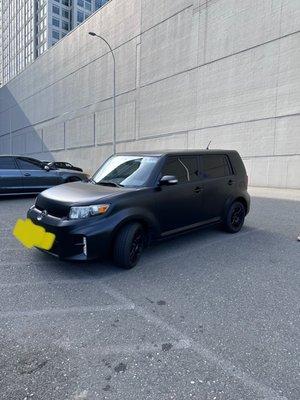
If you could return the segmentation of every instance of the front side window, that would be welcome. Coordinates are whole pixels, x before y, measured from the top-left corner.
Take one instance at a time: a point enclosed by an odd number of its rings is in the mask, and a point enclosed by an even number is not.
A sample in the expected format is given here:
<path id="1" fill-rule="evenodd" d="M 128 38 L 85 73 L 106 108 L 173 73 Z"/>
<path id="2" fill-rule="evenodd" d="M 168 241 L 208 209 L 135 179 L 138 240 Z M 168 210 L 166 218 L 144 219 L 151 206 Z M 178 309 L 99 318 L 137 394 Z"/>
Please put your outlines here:
<path id="1" fill-rule="evenodd" d="M 20 169 L 25 170 L 38 170 L 43 169 L 43 164 L 37 160 L 30 159 L 24 158 L 18 158 L 18 162 Z"/>
<path id="2" fill-rule="evenodd" d="M 13 158 L 11 157 L 0 157 L 0 170 L 3 169 L 16 169 L 16 166 Z"/>
<path id="3" fill-rule="evenodd" d="M 154 156 L 148 156 L 121 155 L 112 157 L 106 161 L 102 167 L 96 172 L 92 178 L 92 182 L 96 184 L 113 186 L 136 187 L 143 187 L 148 180 L 159 158 Z"/>
<path id="4" fill-rule="evenodd" d="M 205 179 L 217 178 L 229 176 L 232 172 L 227 157 L 224 155 L 205 155 L 203 156 L 202 157 L 202 167 L 203 165 L 202 177 Z"/>
<path id="5" fill-rule="evenodd" d="M 196 156 L 181 156 L 179 157 L 170 157 L 166 162 L 162 170 L 162 176 L 169 175 L 175 176 L 179 183 L 184 183 L 194 181 L 198 179 L 198 161 Z"/>

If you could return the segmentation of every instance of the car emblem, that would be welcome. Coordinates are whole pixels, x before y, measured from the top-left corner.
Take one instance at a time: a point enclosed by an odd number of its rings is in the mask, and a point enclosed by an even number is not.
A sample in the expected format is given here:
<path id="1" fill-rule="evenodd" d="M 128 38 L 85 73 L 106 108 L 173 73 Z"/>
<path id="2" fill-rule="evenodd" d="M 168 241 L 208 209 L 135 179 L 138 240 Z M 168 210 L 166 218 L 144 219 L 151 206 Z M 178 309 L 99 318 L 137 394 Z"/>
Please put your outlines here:
<path id="1" fill-rule="evenodd" d="M 43 211 L 37 216 L 37 220 L 40 221 L 46 216 L 48 215 L 48 212 L 45 210 Z"/>

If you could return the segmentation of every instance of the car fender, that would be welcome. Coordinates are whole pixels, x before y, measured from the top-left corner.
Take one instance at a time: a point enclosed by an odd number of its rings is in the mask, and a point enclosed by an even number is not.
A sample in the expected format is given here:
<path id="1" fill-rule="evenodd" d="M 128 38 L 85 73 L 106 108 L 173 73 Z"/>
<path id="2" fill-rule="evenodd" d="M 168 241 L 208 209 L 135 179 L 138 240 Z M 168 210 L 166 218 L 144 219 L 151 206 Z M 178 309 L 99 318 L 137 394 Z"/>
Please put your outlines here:
<path id="1" fill-rule="evenodd" d="M 128 207 L 130 208 L 123 209 L 119 211 L 114 215 L 119 221 L 114 228 L 113 232 L 114 236 L 120 228 L 130 222 L 138 221 L 146 225 L 149 230 L 150 237 L 154 237 L 158 236 L 160 231 L 159 224 L 154 215 L 148 210 L 144 208 L 140 207 Z"/>

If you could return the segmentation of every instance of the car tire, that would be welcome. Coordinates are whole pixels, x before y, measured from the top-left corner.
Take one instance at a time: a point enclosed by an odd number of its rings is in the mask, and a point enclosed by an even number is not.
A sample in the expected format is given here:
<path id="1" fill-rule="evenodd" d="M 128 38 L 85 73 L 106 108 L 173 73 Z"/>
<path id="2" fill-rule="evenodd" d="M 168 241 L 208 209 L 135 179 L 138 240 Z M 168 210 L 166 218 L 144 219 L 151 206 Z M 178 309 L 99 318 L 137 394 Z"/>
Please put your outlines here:
<path id="1" fill-rule="evenodd" d="M 228 210 L 224 221 L 223 222 L 224 229 L 228 232 L 232 233 L 236 233 L 240 231 L 244 223 L 246 212 L 244 205 L 240 202 L 236 201 L 231 204 L 231 205 Z"/>
<path id="2" fill-rule="evenodd" d="M 113 259 L 116 265 L 122 268 L 126 269 L 130 269 L 134 267 L 138 262 L 141 256 L 144 247 L 145 241 L 145 233 L 143 227 L 138 223 L 130 223 L 121 228 L 116 237 L 113 250 Z"/>

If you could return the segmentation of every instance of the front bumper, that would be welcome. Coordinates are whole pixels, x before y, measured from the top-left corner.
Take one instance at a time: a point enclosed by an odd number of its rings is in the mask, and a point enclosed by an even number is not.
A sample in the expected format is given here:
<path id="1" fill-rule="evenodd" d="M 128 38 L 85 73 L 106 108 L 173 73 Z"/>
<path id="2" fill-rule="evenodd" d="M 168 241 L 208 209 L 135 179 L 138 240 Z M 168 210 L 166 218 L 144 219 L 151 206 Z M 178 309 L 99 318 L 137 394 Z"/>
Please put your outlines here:
<path id="1" fill-rule="evenodd" d="M 62 259 L 73 260 L 89 260 L 97 258 L 106 258 L 109 253 L 111 245 L 111 240 L 113 228 L 108 219 L 101 216 L 96 216 L 80 220 L 70 220 L 47 215 L 40 220 L 41 215 L 41 211 L 35 208 L 31 208 L 27 213 L 27 217 L 35 224 L 44 228 L 48 232 L 55 234 L 55 242 L 50 250 L 41 250 Z"/>

